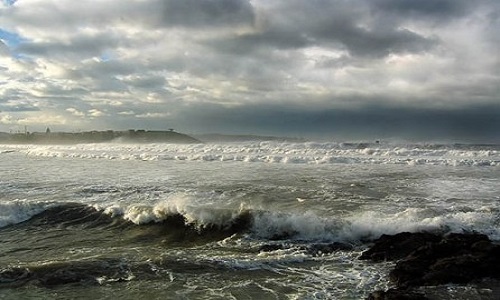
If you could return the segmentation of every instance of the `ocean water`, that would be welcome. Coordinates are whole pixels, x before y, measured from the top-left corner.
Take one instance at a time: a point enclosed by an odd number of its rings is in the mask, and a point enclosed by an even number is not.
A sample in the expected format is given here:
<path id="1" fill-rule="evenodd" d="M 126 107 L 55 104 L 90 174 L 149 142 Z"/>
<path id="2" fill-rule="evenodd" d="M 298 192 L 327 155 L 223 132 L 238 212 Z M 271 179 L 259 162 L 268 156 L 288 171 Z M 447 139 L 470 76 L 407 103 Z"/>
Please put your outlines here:
<path id="1" fill-rule="evenodd" d="M 481 232 L 496 241 L 500 241 L 500 146 L 378 143 L 310 143 L 247 142 L 185 145 L 155 144 L 0 145 L 0 299 L 364 299 L 369 292 L 390 287 L 387 276 L 392 264 L 361 261 L 357 258 L 380 234 L 393 234 L 404 231 Z M 428 294 L 443 299 L 495 299 L 491 289 L 477 286 L 450 286 L 426 290 Z"/>

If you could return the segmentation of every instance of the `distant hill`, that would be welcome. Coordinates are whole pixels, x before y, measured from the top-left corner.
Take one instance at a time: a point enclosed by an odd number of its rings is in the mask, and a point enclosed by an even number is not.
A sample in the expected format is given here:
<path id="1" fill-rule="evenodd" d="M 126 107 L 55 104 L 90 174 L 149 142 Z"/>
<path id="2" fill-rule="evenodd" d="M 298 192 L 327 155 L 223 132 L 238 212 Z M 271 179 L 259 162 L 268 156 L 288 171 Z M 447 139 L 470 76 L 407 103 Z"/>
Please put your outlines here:
<path id="1" fill-rule="evenodd" d="M 66 144 L 89 143 L 116 142 L 139 143 L 152 143 L 156 142 L 171 143 L 201 143 L 201 141 L 188 135 L 176 132 L 172 130 L 164 131 L 131 130 L 125 131 L 117 131 L 109 130 L 107 131 L 93 131 L 73 133 L 63 132 L 50 132 L 40 133 L 36 132 L 32 133 L 0 134 L 0 143 L 17 144 L 17 143 L 26 144 Z"/>

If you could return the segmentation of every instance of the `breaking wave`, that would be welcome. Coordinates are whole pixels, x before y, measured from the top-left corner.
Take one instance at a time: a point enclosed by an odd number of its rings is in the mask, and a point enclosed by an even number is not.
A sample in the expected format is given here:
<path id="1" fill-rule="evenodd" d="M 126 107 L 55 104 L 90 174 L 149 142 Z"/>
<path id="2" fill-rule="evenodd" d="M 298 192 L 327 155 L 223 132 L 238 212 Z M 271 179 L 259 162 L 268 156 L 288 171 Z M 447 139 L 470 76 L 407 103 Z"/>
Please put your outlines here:
<path id="1" fill-rule="evenodd" d="M 476 166 L 500 166 L 500 149 L 495 146 L 431 145 L 406 144 L 406 145 L 366 143 L 296 143 L 256 142 L 251 143 L 199 144 L 190 145 L 168 144 L 143 144 L 139 145 L 115 144 L 45 145 L 4 145 L 1 151 L 8 152 L 17 151 L 32 156 L 90 159 L 150 160 L 204 161 L 209 162 L 215 161 L 226 162 L 236 161 L 247 162 L 298 164 L 392 164 L 425 165 Z"/>
<path id="2" fill-rule="evenodd" d="M 36 202 L 28 201 L 24 199 L 18 199 L 8 202 L 0 202 L 0 228 L 10 225 L 19 223 L 25 221 L 29 219 L 35 215 L 44 211 L 55 204 L 52 202 Z"/>
<path id="3" fill-rule="evenodd" d="M 97 228 L 111 229 L 115 227 L 126 228 L 138 227 L 145 229 L 145 235 L 152 232 L 156 235 L 182 233 L 179 238 L 185 239 L 187 234 L 192 239 L 206 235 L 218 240 L 238 233 L 253 239 L 338 242 L 357 243 L 373 240 L 383 234 L 393 234 L 405 231 L 413 232 L 422 231 L 457 232 L 478 232 L 486 234 L 495 240 L 500 240 L 500 212 L 483 207 L 476 210 L 439 210 L 410 208 L 393 214 L 366 211 L 351 215 L 342 219 L 328 218 L 309 211 L 303 212 L 286 212 L 254 209 L 242 206 L 236 209 L 216 207 L 209 205 L 196 205 L 182 197 L 178 197 L 149 206 L 145 205 L 133 205 L 125 207 L 114 206 L 106 207 L 91 206 L 75 203 L 36 203 L 28 204 L 21 201 L 13 202 L 10 212 L 12 216 L 7 222 L 4 214 L 2 226 L 18 223 L 23 226 L 56 226 L 86 228 Z M 155 230 L 148 231 L 148 227 L 155 227 Z M 156 228 L 163 228 L 160 232 Z"/>

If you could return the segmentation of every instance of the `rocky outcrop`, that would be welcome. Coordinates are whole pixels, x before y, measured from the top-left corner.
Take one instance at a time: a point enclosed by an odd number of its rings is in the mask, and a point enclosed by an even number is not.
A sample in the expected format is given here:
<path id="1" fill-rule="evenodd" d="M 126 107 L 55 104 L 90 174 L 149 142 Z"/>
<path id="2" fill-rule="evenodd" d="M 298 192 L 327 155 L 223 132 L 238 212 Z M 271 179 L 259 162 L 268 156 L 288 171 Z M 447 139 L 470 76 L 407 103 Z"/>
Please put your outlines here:
<path id="1" fill-rule="evenodd" d="M 376 240 L 373 246 L 362 254 L 360 258 L 362 260 L 369 260 L 377 262 L 391 260 L 396 260 L 404 258 L 417 249 L 430 243 L 439 242 L 442 238 L 438 235 L 426 232 L 418 233 L 403 232 L 395 235 L 382 235 L 380 238 Z"/>
<path id="2" fill-rule="evenodd" d="M 390 289 L 386 291 L 377 291 L 370 294 L 367 299 L 370 300 L 426 300 L 429 298 L 427 298 L 423 295 L 419 293 L 412 291 L 400 289 Z"/>
<path id="3" fill-rule="evenodd" d="M 493 244 L 486 235 L 478 234 L 458 234 L 438 235 L 430 233 L 410 233 L 406 232 L 390 236 L 384 235 L 375 241 L 373 246 L 362 254 L 360 259 L 376 261 L 397 260 L 396 265 L 389 275 L 396 288 L 390 293 L 413 293 L 412 288 L 420 286 L 432 286 L 451 283 L 458 284 L 474 283 L 486 278 L 500 279 L 500 245 Z M 396 299 L 386 292 L 377 291 L 370 295 L 368 299 Z M 414 299 L 412 298 L 397 298 L 401 299 Z"/>

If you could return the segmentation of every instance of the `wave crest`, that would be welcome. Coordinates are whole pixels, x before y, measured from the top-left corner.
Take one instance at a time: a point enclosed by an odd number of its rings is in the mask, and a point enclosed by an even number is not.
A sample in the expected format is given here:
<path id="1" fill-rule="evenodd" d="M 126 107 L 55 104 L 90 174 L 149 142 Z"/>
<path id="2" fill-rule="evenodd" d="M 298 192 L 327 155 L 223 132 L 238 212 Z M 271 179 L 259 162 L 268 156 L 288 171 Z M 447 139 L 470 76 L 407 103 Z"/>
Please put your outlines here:
<path id="1" fill-rule="evenodd" d="M 152 205 L 143 205 L 99 207 L 73 203 L 30 203 L 20 200 L 1 205 L 11 211 L 2 216 L 0 225 L 4 226 L 19 223 L 23 226 L 53 226 L 112 229 L 117 226 L 143 232 L 145 236 L 152 233 L 159 236 L 173 234 L 180 239 L 187 233 L 194 240 L 201 234 L 206 234 L 216 240 L 234 234 L 241 234 L 252 239 L 339 242 L 357 243 L 375 239 L 384 234 L 395 234 L 401 232 L 436 231 L 445 232 L 466 232 L 473 231 L 485 234 L 494 240 L 500 240 L 500 231 L 498 227 L 500 216 L 498 211 L 487 208 L 450 210 L 437 208 L 410 208 L 397 212 L 376 212 L 364 211 L 339 219 L 320 216 L 313 212 L 264 210 L 243 205 L 239 207 L 222 207 L 216 204 L 200 204 L 194 199 L 187 196 L 178 195 Z"/>

